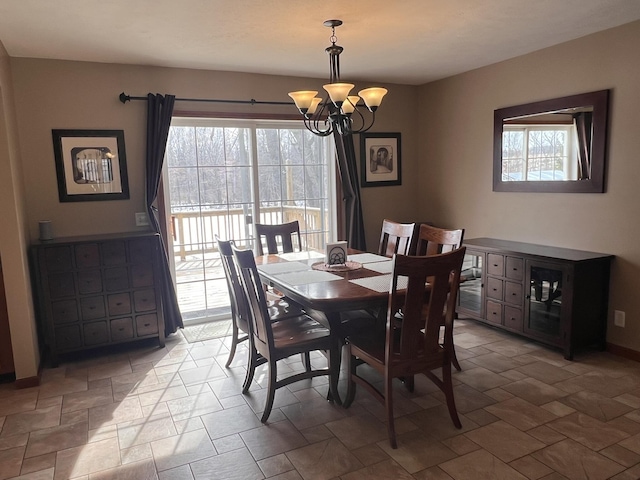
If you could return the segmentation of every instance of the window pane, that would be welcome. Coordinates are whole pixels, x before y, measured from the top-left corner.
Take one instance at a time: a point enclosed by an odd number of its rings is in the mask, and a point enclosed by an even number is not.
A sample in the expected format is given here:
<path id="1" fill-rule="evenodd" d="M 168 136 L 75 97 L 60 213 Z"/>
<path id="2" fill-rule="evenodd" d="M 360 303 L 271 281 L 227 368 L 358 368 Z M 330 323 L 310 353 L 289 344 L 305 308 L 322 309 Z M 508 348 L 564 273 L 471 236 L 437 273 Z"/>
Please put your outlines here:
<path id="1" fill-rule="evenodd" d="M 222 128 L 208 127 L 199 127 L 196 129 L 197 141 L 198 164 L 204 166 L 223 166 L 225 163 L 224 138 L 224 133 Z"/>
<path id="2" fill-rule="evenodd" d="M 165 156 L 166 160 L 166 164 L 170 167 L 187 166 L 195 166 L 197 163 L 197 159 L 195 145 L 195 133 L 193 127 L 171 127 L 168 138 Z"/>
<path id="3" fill-rule="evenodd" d="M 264 166 L 259 169 L 259 187 L 260 197 L 262 202 L 279 202 L 282 198 L 282 192 L 280 172 L 281 168 L 277 166 Z"/>

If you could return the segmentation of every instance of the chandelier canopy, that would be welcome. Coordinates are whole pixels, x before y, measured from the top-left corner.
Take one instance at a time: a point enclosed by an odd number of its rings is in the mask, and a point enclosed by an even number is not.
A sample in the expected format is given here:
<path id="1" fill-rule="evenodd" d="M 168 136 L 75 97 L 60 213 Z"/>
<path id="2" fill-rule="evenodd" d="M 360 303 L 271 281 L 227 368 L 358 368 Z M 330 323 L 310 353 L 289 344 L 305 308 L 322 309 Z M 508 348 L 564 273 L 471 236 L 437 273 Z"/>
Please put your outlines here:
<path id="1" fill-rule="evenodd" d="M 330 68 L 330 74 L 329 83 L 322 86 L 327 93 L 324 100 L 316 96 L 319 92 L 309 90 L 292 92 L 288 94 L 294 101 L 304 120 L 305 127 L 313 133 L 320 136 L 327 136 L 336 131 L 342 135 L 365 132 L 371 128 L 375 121 L 375 113 L 388 89 L 380 87 L 371 87 L 359 91 L 357 95 L 349 95 L 355 84 L 340 82 L 340 62 L 339 58 L 344 49 L 336 43 L 335 28 L 343 24 L 342 20 L 328 20 L 324 22 L 324 26 L 331 27 L 332 33 L 330 39 L 331 45 L 325 49 L 329 56 Z M 367 122 L 361 111 L 363 105 L 357 106 L 361 98 L 371 114 L 371 119 Z"/>

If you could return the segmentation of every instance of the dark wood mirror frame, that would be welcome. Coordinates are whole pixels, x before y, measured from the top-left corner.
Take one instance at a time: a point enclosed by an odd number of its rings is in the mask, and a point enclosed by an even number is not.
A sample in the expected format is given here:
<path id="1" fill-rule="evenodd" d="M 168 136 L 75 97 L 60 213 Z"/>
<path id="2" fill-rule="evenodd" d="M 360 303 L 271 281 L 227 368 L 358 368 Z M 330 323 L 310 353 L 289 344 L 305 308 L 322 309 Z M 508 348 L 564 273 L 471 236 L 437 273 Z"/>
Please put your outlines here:
<path id="1" fill-rule="evenodd" d="M 608 119 L 609 90 L 598 91 L 498 109 L 494 113 L 494 147 L 493 170 L 493 191 L 504 192 L 540 192 L 563 193 L 601 193 L 605 191 L 605 174 L 607 127 Z M 591 150 L 591 167 L 589 179 L 580 180 L 558 181 L 502 181 L 502 149 L 503 127 L 505 120 L 521 117 L 586 106 L 593 106 L 593 126 Z"/>

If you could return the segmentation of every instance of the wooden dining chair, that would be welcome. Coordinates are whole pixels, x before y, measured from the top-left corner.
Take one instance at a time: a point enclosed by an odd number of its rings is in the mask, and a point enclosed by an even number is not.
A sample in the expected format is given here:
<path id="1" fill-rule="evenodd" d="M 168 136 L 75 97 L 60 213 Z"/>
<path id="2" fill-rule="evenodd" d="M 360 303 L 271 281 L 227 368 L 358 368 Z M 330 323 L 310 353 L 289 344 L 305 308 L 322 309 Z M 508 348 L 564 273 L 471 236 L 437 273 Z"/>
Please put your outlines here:
<path id="1" fill-rule="evenodd" d="M 463 247 L 448 253 L 422 257 L 395 255 L 394 260 L 391 289 L 389 295 L 386 327 L 384 331 L 352 336 L 348 338 L 348 369 L 349 373 L 348 388 L 344 406 L 349 407 L 355 398 L 356 385 L 362 386 L 385 406 L 389 441 L 392 447 L 397 449 L 393 410 L 393 379 L 410 377 L 421 372 L 435 383 L 444 394 L 451 419 L 457 428 L 462 428 L 456 409 L 452 381 L 451 368 L 453 315 L 459 284 L 460 274 L 465 251 Z M 379 390 L 363 376 L 359 376 L 357 370 L 362 363 L 366 363 L 383 376 L 383 389 Z M 440 327 L 443 315 L 445 315 L 445 328 L 444 343 L 440 342 Z M 429 279 L 430 294 L 427 302 L 424 295 L 426 279 Z M 395 317 L 400 310 L 403 314 L 402 325 L 398 326 Z M 399 280 L 402 276 L 407 277 L 406 292 Z M 439 367 L 443 373 L 441 379 L 431 371 Z"/>
<path id="2" fill-rule="evenodd" d="M 229 367 L 235 355 L 238 344 L 246 341 L 250 344 L 249 351 L 249 356 L 257 354 L 252 344 L 250 332 L 248 304 L 243 290 L 233 257 L 232 240 L 222 240 L 215 234 L 215 239 L 219 250 L 230 299 L 232 322 L 232 332 L 230 352 L 225 367 Z M 294 318 L 304 313 L 302 309 L 295 302 L 283 297 L 268 302 L 268 312 L 271 322 Z M 302 360 L 306 366 L 309 362 L 308 356 Z M 252 364 L 256 361 L 250 359 L 248 364 Z"/>
<path id="3" fill-rule="evenodd" d="M 420 226 L 418 234 L 416 252 L 417 255 L 432 255 L 444 253 L 460 248 L 462 244 L 464 235 L 464 229 L 445 229 L 426 224 Z M 461 367 L 457 358 L 454 345 L 452 351 L 451 359 L 456 370 L 461 371 Z M 456 317 L 454 311 L 454 319 Z M 442 324 L 444 326 L 444 318 Z"/>
<path id="4" fill-rule="evenodd" d="M 341 404 L 337 389 L 339 369 L 340 339 L 332 335 L 330 330 L 305 314 L 284 321 L 272 322 L 268 313 L 266 298 L 256 266 L 252 250 L 240 250 L 233 246 L 233 254 L 237 264 L 243 290 L 248 302 L 250 328 L 254 346 L 260 355 L 250 367 L 247 373 L 248 379 L 243 388 L 242 394 L 246 394 L 252 381 L 255 368 L 260 364 L 268 363 L 269 376 L 266 402 L 261 421 L 266 422 L 271 412 L 275 395 L 277 389 L 298 381 L 324 375 L 329 375 L 330 398 L 336 403 Z M 299 353 L 304 354 L 312 351 L 328 352 L 328 368 L 313 369 L 278 379 L 277 361 Z"/>
<path id="5" fill-rule="evenodd" d="M 464 229 L 445 229 L 426 224 L 422 224 L 419 229 L 416 250 L 416 255 L 423 256 L 444 253 L 460 248 L 462 244 L 464 235 Z"/>
<path id="6" fill-rule="evenodd" d="M 269 254 L 288 253 L 296 250 L 301 250 L 302 246 L 299 223 L 297 220 L 288 223 L 271 225 L 267 224 L 254 224 L 256 239 L 256 253 L 259 257 L 265 254 L 263 242 L 266 242 L 267 252 Z M 297 240 L 297 246 L 293 244 Z"/>
<path id="7" fill-rule="evenodd" d="M 415 228 L 415 223 L 402 224 L 388 219 L 384 219 L 381 231 L 378 254 L 384 256 L 391 257 L 396 253 L 404 255 L 408 255 L 410 249 Z"/>

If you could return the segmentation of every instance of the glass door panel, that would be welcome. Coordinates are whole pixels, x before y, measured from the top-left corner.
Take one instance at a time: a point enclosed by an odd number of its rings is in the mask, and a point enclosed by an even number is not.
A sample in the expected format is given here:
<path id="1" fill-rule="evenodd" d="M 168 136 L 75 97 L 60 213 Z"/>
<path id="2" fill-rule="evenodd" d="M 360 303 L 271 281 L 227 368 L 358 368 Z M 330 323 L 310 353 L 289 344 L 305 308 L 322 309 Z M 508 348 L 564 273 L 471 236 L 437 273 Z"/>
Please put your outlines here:
<path id="1" fill-rule="evenodd" d="M 484 253 L 477 253 L 467 250 L 463 263 L 461 275 L 462 281 L 459 289 L 458 310 L 463 313 L 467 313 L 476 318 L 482 318 L 483 313 L 482 306 L 483 273 L 484 265 Z"/>
<path id="2" fill-rule="evenodd" d="M 563 283 L 565 279 L 565 274 L 561 266 L 550 264 L 529 262 L 527 270 L 527 284 L 528 288 L 527 297 L 527 311 L 525 323 L 525 331 L 547 337 L 560 337 L 562 322 L 562 300 Z"/>

